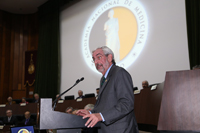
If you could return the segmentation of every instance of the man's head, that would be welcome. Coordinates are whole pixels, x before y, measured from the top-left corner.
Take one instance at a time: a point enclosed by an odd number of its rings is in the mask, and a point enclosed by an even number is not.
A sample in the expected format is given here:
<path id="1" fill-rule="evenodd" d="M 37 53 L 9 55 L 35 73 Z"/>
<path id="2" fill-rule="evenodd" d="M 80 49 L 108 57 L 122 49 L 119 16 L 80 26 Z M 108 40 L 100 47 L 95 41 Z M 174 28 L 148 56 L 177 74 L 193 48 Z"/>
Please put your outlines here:
<path id="1" fill-rule="evenodd" d="M 39 100 L 39 94 L 35 93 L 34 96 L 35 100 Z"/>
<path id="2" fill-rule="evenodd" d="M 56 99 L 57 97 L 59 101 L 60 99 L 62 98 L 58 96 L 60 95 L 58 93 L 56 96 Z M 58 97 L 59 97 L 60 98 L 58 98 Z"/>
<path id="3" fill-rule="evenodd" d="M 7 101 L 8 99 L 8 102 L 12 102 L 12 97 L 8 97 Z"/>
<path id="4" fill-rule="evenodd" d="M 94 104 L 88 104 L 83 108 L 86 110 L 90 111 L 94 109 Z"/>
<path id="5" fill-rule="evenodd" d="M 31 115 L 29 111 L 26 111 L 25 114 L 24 114 L 26 119 L 29 119 Z"/>
<path id="6" fill-rule="evenodd" d="M 7 109 L 6 114 L 7 117 L 11 117 L 12 115 L 12 110 L 8 110 Z"/>
<path id="7" fill-rule="evenodd" d="M 78 110 L 79 109 L 74 109 L 72 112 L 73 115 L 78 115 L 76 113 Z"/>
<path id="8" fill-rule="evenodd" d="M 110 18 L 113 18 L 114 12 L 114 11 L 115 10 L 111 9 L 108 14 L 109 19 Z"/>
<path id="9" fill-rule="evenodd" d="M 68 107 L 65 111 L 66 113 L 71 114 L 72 114 L 73 110 L 73 108 L 72 107 Z"/>
<path id="10" fill-rule="evenodd" d="M 106 46 L 101 46 L 103 47 L 98 48 L 92 52 L 92 57 L 96 67 L 96 69 L 104 75 L 108 69 L 112 64 L 115 64 L 114 55 L 111 49 Z"/>
<path id="11" fill-rule="evenodd" d="M 146 80 L 142 82 L 142 85 L 143 89 L 150 87 L 149 86 L 149 84 L 147 80 Z"/>
<path id="12" fill-rule="evenodd" d="M 99 88 L 97 88 L 96 90 L 97 96 L 99 93 Z"/>
<path id="13" fill-rule="evenodd" d="M 26 103 L 26 98 L 24 97 L 22 97 L 22 103 Z"/>
<path id="14" fill-rule="evenodd" d="M 78 93 L 79 97 L 83 95 L 83 91 L 81 90 L 79 90 Z"/>
<path id="15" fill-rule="evenodd" d="M 200 65 L 197 65 L 193 67 L 192 70 L 195 70 L 200 69 Z"/>

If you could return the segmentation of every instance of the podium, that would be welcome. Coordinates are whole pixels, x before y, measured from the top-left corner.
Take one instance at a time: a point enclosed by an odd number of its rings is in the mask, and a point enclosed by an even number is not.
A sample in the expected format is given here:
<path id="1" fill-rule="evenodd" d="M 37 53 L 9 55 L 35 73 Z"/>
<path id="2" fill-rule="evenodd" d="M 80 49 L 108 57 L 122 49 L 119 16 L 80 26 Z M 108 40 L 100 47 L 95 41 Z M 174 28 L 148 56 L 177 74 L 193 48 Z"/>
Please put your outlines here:
<path id="1" fill-rule="evenodd" d="M 86 128 L 85 124 L 87 120 L 88 119 L 82 119 L 82 116 L 78 116 L 61 112 L 55 111 L 52 110 L 52 99 L 46 98 L 42 98 L 40 102 L 40 115 L 39 126 L 40 130 L 49 129 L 56 129 L 57 131 L 57 133 L 63 133 L 61 132 L 70 133 L 77 133 L 81 132 L 81 128 Z M 94 126 L 96 127 L 100 127 L 100 123 L 98 123 Z"/>
<path id="2" fill-rule="evenodd" d="M 200 130 L 200 70 L 188 70 L 184 71 L 175 71 L 167 72 L 166 74 L 161 105 L 159 118 L 158 125 L 158 130 L 162 131 L 177 132 L 186 132 L 190 133 L 195 132 L 199 132 Z"/>

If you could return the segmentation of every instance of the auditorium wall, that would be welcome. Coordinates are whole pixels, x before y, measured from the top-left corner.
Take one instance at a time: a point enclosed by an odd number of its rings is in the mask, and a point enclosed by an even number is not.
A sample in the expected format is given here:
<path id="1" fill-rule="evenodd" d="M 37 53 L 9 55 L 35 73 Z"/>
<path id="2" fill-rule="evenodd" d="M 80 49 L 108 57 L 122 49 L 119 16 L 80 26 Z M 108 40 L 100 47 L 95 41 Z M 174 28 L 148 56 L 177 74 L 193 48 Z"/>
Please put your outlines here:
<path id="1" fill-rule="evenodd" d="M 14 14 L 3 11 L 0 10 L 0 104 L 6 102 L 8 96 L 12 96 L 14 100 L 15 99 L 20 99 L 27 96 L 26 87 L 24 87 L 25 59 L 25 51 L 33 50 L 37 50 L 38 48 L 38 36 L 39 28 L 38 19 L 38 15 L 37 13 L 33 14 L 23 15 Z M 34 85 L 33 88 L 31 89 L 34 89 Z"/>

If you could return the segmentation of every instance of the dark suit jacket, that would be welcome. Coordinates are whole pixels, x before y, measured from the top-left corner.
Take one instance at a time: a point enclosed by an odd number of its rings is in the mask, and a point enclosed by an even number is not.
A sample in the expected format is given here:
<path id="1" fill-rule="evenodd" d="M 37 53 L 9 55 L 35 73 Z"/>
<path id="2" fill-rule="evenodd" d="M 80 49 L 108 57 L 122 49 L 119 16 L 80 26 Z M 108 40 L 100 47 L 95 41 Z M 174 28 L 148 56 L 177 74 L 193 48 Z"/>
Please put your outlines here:
<path id="1" fill-rule="evenodd" d="M 4 117 L 3 122 L 5 125 L 17 125 L 18 123 L 18 121 L 16 117 L 14 116 L 12 116 L 10 122 L 8 122 L 8 117 L 6 117 L 8 116 Z"/>
<path id="2" fill-rule="evenodd" d="M 35 124 L 37 123 L 32 119 L 30 118 L 28 122 L 25 124 L 26 119 L 22 120 L 22 123 L 21 121 L 19 125 L 24 126 L 36 125 Z"/>
<path id="3" fill-rule="evenodd" d="M 79 96 L 81 97 L 77 97 L 76 100 L 81 98 L 85 98 L 85 96 Z"/>
<path id="4" fill-rule="evenodd" d="M 39 100 L 35 100 L 34 98 L 33 103 L 39 103 L 40 102 L 40 98 Z"/>
<path id="5" fill-rule="evenodd" d="M 11 104 L 8 102 L 6 102 L 6 105 L 9 105 L 16 104 L 15 100 L 14 102 L 13 100 Z"/>
<path id="6" fill-rule="evenodd" d="M 134 99 L 133 86 L 132 79 L 129 73 L 124 69 L 115 65 L 114 64 L 111 68 L 105 81 L 101 88 L 100 87 L 98 98 L 94 108 L 91 112 L 94 113 L 102 113 L 103 116 L 105 120 L 104 122 L 101 122 L 101 132 L 104 133 L 138 133 L 138 128 L 134 113 Z M 102 81 L 103 77 L 101 80 Z"/>

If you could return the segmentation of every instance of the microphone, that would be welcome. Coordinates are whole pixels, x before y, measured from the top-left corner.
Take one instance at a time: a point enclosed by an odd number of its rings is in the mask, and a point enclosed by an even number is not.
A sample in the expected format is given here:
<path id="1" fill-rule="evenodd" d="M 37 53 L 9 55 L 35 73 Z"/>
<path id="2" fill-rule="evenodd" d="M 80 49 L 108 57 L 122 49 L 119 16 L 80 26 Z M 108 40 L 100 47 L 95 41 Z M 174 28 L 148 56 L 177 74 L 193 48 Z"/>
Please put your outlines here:
<path id="1" fill-rule="evenodd" d="M 76 83 L 78 83 L 84 80 L 84 77 L 82 77 L 82 78 L 77 80 Z"/>
<path id="2" fill-rule="evenodd" d="M 76 83 L 79 83 L 81 81 L 78 79 L 77 78 Z"/>
<path id="3" fill-rule="evenodd" d="M 84 77 L 83 77 L 79 80 L 82 81 L 84 80 Z"/>
<path id="4" fill-rule="evenodd" d="M 84 80 L 84 77 L 80 78 L 82 79 L 77 79 L 74 85 L 62 93 L 55 99 L 53 103 L 53 107 L 52 110 L 54 110 L 56 106 L 58 99 L 64 94 L 70 90 L 80 82 Z"/>

